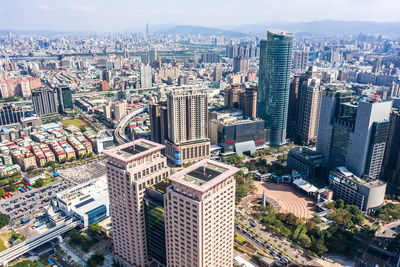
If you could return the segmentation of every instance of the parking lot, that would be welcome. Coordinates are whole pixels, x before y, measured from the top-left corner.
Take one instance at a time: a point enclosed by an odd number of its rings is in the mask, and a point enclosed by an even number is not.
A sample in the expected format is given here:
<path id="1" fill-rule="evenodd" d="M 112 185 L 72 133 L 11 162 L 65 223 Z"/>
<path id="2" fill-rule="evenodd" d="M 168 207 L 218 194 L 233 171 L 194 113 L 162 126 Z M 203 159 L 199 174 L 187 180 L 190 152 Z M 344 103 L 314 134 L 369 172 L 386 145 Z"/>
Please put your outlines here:
<path id="1" fill-rule="evenodd" d="M 21 219 L 27 218 L 41 214 L 45 205 L 49 203 L 50 199 L 54 197 L 56 193 L 66 189 L 71 186 L 70 182 L 61 178 L 56 182 L 52 183 L 41 188 L 35 189 L 22 193 L 16 193 L 13 197 L 0 201 L 0 212 L 10 215 L 11 225 L 16 225 L 20 223 Z"/>
<path id="2" fill-rule="evenodd" d="M 106 173 L 106 169 L 104 163 L 101 161 L 97 162 L 89 163 L 85 163 L 81 165 L 77 165 L 73 167 L 65 169 L 60 169 L 59 172 L 62 177 L 76 184 L 83 183 L 92 179 L 97 178 L 104 175 Z"/>

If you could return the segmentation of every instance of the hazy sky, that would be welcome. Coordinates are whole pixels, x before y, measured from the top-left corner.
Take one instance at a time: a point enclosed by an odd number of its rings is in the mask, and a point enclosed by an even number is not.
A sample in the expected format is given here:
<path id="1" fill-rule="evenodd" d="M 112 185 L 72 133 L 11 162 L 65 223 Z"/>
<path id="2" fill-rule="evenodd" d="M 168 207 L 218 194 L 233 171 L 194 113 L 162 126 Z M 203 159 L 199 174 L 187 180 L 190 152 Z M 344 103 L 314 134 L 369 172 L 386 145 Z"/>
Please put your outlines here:
<path id="1" fill-rule="evenodd" d="M 271 21 L 288 22 L 308 21 L 328 19 L 339 20 L 384 21 L 399 21 L 400 7 L 400 0 L 0 0 L 0 29 L 41 30 L 84 30 L 107 31 L 140 30 L 144 29 L 145 22 L 149 20 L 150 30 L 152 25 L 169 24 L 199 25 L 204 26 L 234 25 L 260 23 Z"/>

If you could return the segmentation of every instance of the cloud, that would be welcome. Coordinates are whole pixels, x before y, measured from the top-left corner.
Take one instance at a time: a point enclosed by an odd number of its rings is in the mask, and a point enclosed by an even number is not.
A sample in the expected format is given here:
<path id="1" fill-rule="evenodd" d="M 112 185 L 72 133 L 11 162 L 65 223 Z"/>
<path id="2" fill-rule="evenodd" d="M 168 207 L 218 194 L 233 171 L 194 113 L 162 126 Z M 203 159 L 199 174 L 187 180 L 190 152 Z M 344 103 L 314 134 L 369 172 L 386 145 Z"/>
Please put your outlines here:
<path id="1" fill-rule="evenodd" d="M 57 8 L 51 7 L 44 5 L 38 4 L 40 5 L 36 5 L 37 8 L 41 10 L 54 10 Z"/>
<path id="2" fill-rule="evenodd" d="M 91 6 L 72 6 L 68 8 L 71 10 L 74 11 L 91 12 L 94 12 L 95 10 L 95 8 Z"/>

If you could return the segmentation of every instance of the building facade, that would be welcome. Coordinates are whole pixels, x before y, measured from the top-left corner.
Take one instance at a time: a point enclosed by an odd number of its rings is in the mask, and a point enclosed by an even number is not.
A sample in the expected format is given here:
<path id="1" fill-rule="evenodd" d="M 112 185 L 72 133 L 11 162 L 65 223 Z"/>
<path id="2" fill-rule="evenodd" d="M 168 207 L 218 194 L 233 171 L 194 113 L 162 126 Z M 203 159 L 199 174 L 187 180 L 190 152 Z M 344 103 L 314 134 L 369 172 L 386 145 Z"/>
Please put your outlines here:
<path id="1" fill-rule="evenodd" d="M 391 105 L 391 101 L 382 101 L 376 96 L 354 100 L 351 91 L 341 90 L 331 90 L 329 89 L 324 91 L 322 96 L 317 145 L 317 152 L 323 154 L 326 166 L 330 170 L 343 165 L 356 175 L 359 176 L 366 174 L 374 178 L 377 178 L 381 168 L 385 148 L 384 139 L 385 131 L 387 137 L 388 124 Z"/>
<path id="2" fill-rule="evenodd" d="M 210 145 L 210 141 L 208 137 L 208 108 L 207 93 L 204 89 L 188 88 L 174 88 L 167 91 L 167 111 L 168 127 L 166 145 L 166 155 L 175 165 L 180 165 L 209 157 Z"/>
<path id="3" fill-rule="evenodd" d="M 165 200 L 165 215 L 167 258 L 167 266 L 233 266 L 234 250 L 233 252 L 234 239 L 235 195 L 235 182 L 234 175 L 239 169 L 222 163 L 205 159 L 190 166 L 176 173 L 168 179 L 174 184 L 166 189 L 168 196 Z"/>
<path id="4" fill-rule="evenodd" d="M 161 155 L 161 151 L 165 146 L 143 139 L 139 139 L 132 142 L 104 151 L 107 158 L 107 174 L 110 203 L 110 209 L 112 220 L 114 250 L 113 250 L 115 261 L 123 266 L 144 266 L 149 263 L 147 249 L 145 214 L 144 199 L 146 187 L 150 187 L 168 177 L 169 173 L 165 157 Z"/>
<path id="5" fill-rule="evenodd" d="M 12 104 L 4 104 L 0 106 L 0 125 L 4 125 L 21 122 L 21 118 L 24 118 L 24 113 L 22 107 L 15 106 Z"/>
<path id="6" fill-rule="evenodd" d="M 384 202 L 386 187 L 386 183 L 366 176 L 361 178 L 348 171 L 345 167 L 338 167 L 331 171 L 329 175 L 329 186 L 332 190 L 334 199 L 342 199 L 346 204 L 355 205 L 359 207 L 361 211 L 368 213 L 381 206 Z"/>
<path id="7" fill-rule="evenodd" d="M 39 89 L 38 89 L 32 93 L 32 100 L 33 108 L 35 112 L 39 117 L 53 114 L 58 113 L 58 110 L 56 100 L 56 92 L 53 90 L 49 88 L 41 88 Z"/>
<path id="8" fill-rule="evenodd" d="M 240 72 L 243 73 L 247 73 L 249 70 L 249 59 L 248 57 L 238 56 L 233 59 L 233 72 L 236 73 Z"/>
<path id="9" fill-rule="evenodd" d="M 66 86 L 62 87 L 58 87 L 57 90 L 57 95 L 60 112 L 62 113 L 68 110 L 72 110 L 73 109 L 72 92 L 70 88 Z"/>
<path id="10" fill-rule="evenodd" d="M 287 169 L 290 171 L 296 171 L 302 175 L 306 179 L 310 179 L 321 178 L 323 175 L 324 166 L 323 163 L 323 155 L 316 152 L 306 147 L 297 147 L 289 151 L 287 162 Z"/>
<path id="11" fill-rule="evenodd" d="M 383 165 L 382 178 L 384 180 L 397 185 L 400 185 L 400 109 L 392 109 L 390 117 L 390 125 L 386 148 Z"/>
<path id="12" fill-rule="evenodd" d="M 257 108 L 257 116 L 265 121 L 265 126 L 267 130 L 267 139 L 271 145 L 280 145 L 286 143 L 286 133 L 288 112 L 289 90 L 293 37 L 292 33 L 276 30 L 271 30 L 267 32 L 267 40 L 260 40 L 260 62 L 258 95 Z"/>

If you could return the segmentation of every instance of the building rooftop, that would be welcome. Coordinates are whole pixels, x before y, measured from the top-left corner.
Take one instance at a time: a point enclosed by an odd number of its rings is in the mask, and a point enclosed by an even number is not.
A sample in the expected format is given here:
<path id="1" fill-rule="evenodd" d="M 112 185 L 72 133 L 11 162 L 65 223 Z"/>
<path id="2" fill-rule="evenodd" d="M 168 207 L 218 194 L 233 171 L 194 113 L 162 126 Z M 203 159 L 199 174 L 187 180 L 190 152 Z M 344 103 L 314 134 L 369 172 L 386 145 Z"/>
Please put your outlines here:
<path id="1" fill-rule="evenodd" d="M 110 157 L 126 162 L 132 161 L 143 156 L 147 155 L 152 154 L 165 148 L 165 146 L 145 139 L 138 139 L 120 146 L 112 148 L 103 152 Z"/>
<path id="2" fill-rule="evenodd" d="M 175 183 L 183 185 L 191 188 L 201 193 L 204 193 L 216 185 L 234 174 L 240 170 L 235 167 L 219 162 L 210 160 L 208 159 L 204 159 L 170 176 L 169 180 Z"/>
<path id="3" fill-rule="evenodd" d="M 167 179 L 163 179 L 163 180 L 157 183 L 152 186 L 150 186 L 150 188 L 162 194 L 165 194 L 166 192 L 167 187 L 169 187 L 172 183 L 171 181 Z"/>

